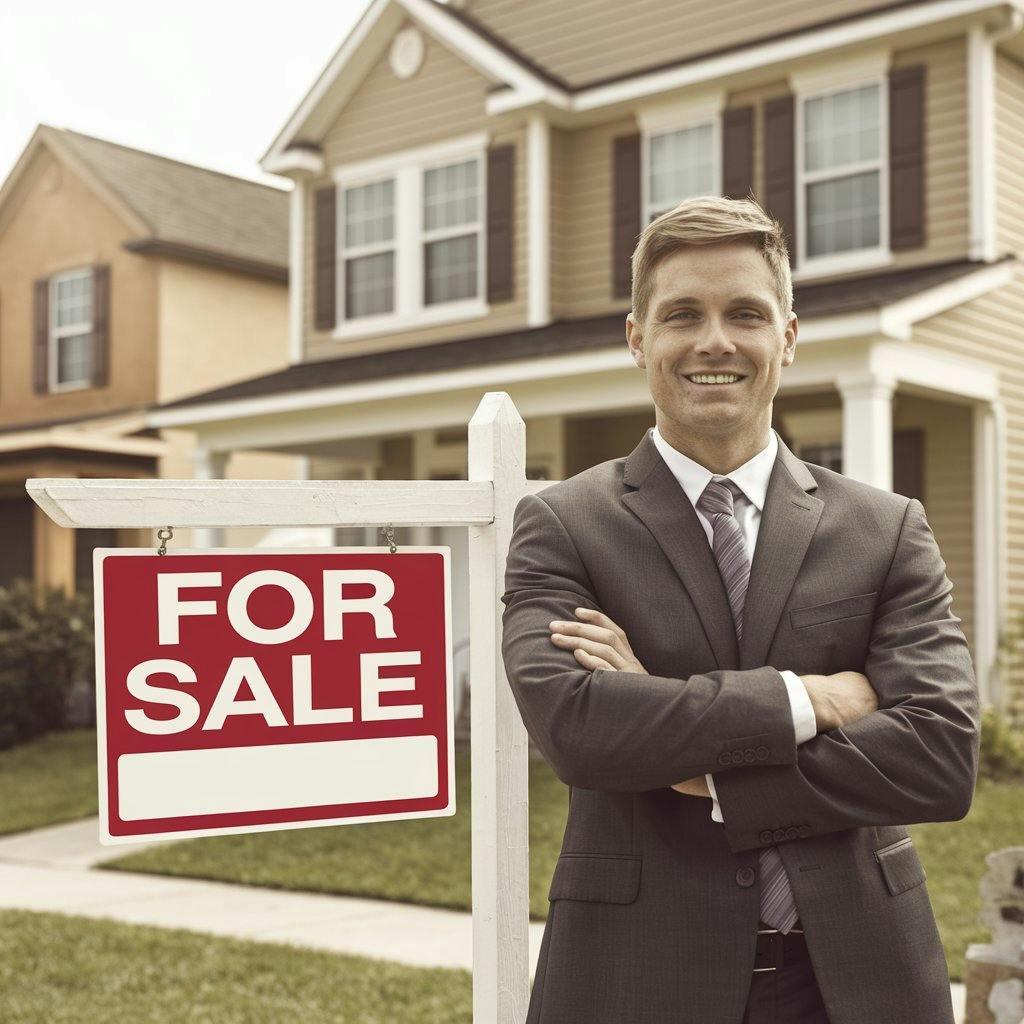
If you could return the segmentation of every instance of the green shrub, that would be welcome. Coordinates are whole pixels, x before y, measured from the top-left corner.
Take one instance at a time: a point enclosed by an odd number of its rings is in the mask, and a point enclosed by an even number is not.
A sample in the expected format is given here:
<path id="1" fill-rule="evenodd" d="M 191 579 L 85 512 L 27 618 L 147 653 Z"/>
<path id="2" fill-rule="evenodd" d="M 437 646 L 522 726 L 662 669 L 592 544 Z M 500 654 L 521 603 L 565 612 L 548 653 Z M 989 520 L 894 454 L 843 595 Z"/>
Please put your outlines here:
<path id="1" fill-rule="evenodd" d="M 91 595 L 80 594 L 70 597 L 56 587 L 37 591 L 28 580 L 17 580 L 8 587 L 0 589 L 0 750 L 66 724 L 69 693 L 76 682 L 94 683 L 93 611 Z"/>
<path id="2" fill-rule="evenodd" d="M 1024 729 L 1014 725 L 1012 720 L 991 706 L 982 711 L 980 747 L 979 776 L 998 781 L 1024 781 Z"/>

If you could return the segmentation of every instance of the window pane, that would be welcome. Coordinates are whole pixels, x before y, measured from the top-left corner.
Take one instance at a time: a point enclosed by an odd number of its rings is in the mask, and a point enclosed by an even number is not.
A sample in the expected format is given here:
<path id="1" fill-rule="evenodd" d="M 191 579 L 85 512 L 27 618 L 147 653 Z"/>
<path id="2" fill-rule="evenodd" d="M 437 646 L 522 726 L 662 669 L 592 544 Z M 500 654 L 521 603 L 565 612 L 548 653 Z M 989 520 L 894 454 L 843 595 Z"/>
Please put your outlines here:
<path id="1" fill-rule="evenodd" d="M 880 91 L 877 83 L 807 100 L 804 105 L 804 148 L 805 170 L 813 171 L 842 166 L 859 161 L 877 159 L 880 154 Z"/>
<path id="2" fill-rule="evenodd" d="M 85 333 L 57 339 L 57 380 L 58 384 L 88 381 L 92 376 L 91 344 L 91 334 Z"/>
<path id="3" fill-rule="evenodd" d="M 425 304 L 430 304 L 477 296 L 477 235 L 474 234 L 425 244 Z"/>
<path id="4" fill-rule="evenodd" d="M 429 169 L 424 172 L 424 229 L 429 231 L 440 228 L 452 227 L 477 221 L 479 192 L 478 175 L 478 161 L 474 159 L 438 168 Z"/>
<path id="5" fill-rule="evenodd" d="M 56 326 L 60 327 L 75 324 L 91 322 L 92 312 L 92 276 L 90 272 L 77 276 L 56 281 Z"/>
<path id="6" fill-rule="evenodd" d="M 392 312 L 394 308 L 394 251 L 388 251 L 345 261 L 345 319 L 361 316 Z"/>
<path id="7" fill-rule="evenodd" d="M 879 172 L 874 171 L 809 185 L 807 191 L 808 235 L 808 255 L 813 256 L 877 246 L 880 240 Z"/>
<path id="8" fill-rule="evenodd" d="M 649 182 L 650 202 L 660 207 L 671 208 L 689 196 L 712 193 L 714 173 L 713 129 L 711 124 L 652 136 L 650 140 L 650 178 Z"/>
<path id="9" fill-rule="evenodd" d="M 344 215 L 345 219 L 345 246 L 349 247 L 391 241 L 394 237 L 394 179 L 389 179 L 368 185 L 345 189 Z"/>

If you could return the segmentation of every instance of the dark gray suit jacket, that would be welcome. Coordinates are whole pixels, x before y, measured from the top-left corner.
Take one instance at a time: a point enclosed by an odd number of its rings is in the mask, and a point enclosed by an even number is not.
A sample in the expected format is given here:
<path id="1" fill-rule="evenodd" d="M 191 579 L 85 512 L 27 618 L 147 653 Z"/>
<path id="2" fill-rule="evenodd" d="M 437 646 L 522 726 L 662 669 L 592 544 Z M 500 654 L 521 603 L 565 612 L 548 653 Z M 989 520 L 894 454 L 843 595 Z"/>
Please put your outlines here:
<path id="1" fill-rule="evenodd" d="M 698 516 L 646 433 L 630 457 L 611 460 L 519 501 L 505 580 L 502 653 L 511 687 L 528 732 L 571 794 L 567 824 L 549 892 L 550 905 L 526 1024 L 740 1024 L 751 980 L 759 911 L 758 850 L 775 843 L 787 869 L 831 1024 L 953 1024 L 947 968 L 919 857 L 905 824 L 963 818 L 972 803 L 979 751 L 979 699 L 968 645 L 951 606 L 952 584 L 920 503 L 798 460 L 781 440 L 766 495 L 744 608 L 744 636 L 738 644 L 725 589 Z M 786 689 L 778 668 L 802 674 L 862 670 L 878 694 L 879 709 L 848 726 L 824 732 L 797 747 Z M 549 620 L 573 620 L 577 605 L 600 609 L 623 628 L 647 674 L 586 669 L 550 641 Z M 672 783 L 713 771 L 725 825 L 710 820 L 711 801 L 678 793 Z"/>

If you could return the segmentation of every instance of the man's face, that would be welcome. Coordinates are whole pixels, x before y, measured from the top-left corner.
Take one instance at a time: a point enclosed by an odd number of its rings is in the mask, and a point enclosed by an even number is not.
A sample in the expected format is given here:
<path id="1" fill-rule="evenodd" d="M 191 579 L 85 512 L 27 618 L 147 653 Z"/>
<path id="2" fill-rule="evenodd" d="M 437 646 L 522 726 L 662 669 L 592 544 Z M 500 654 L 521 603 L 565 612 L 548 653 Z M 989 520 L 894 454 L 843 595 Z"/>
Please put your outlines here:
<path id="1" fill-rule="evenodd" d="M 655 268 L 653 293 L 644 324 L 633 323 L 632 313 L 627 319 L 627 341 L 638 366 L 643 367 L 659 418 L 677 434 L 759 441 L 770 427 L 772 402 L 780 384 L 781 367 L 791 365 L 795 353 L 797 321 L 795 316 L 785 323 L 775 295 L 768 263 L 752 244 L 743 241 L 685 247 L 665 257 Z M 692 374 L 728 371 L 742 376 L 736 384 L 698 383 L 687 378 Z"/>

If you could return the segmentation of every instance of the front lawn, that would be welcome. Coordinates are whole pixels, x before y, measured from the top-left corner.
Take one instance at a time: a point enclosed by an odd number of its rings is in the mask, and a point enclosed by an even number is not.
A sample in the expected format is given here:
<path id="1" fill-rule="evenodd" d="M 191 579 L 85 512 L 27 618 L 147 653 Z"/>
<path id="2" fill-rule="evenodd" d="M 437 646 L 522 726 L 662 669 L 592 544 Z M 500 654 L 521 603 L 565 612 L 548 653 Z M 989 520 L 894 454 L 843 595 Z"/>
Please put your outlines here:
<path id="1" fill-rule="evenodd" d="M 0 1019 L 6 1024 L 174 1024 L 277 1024 L 296 1020 L 308 1024 L 472 1024 L 471 974 L 464 970 L 416 968 L 373 959 L 147 927 L 51 914 L 0 910 Z"/>
<path id="2" fill-rule="evenodd" d="M 32 741 L 0 752 L 0 834 L 12 833 L 98 814 L 95 729 L 75 729 L 50 733 Z"/>

